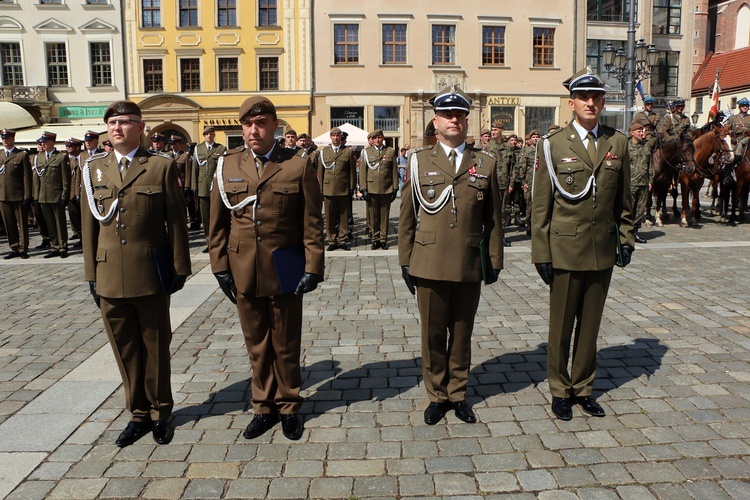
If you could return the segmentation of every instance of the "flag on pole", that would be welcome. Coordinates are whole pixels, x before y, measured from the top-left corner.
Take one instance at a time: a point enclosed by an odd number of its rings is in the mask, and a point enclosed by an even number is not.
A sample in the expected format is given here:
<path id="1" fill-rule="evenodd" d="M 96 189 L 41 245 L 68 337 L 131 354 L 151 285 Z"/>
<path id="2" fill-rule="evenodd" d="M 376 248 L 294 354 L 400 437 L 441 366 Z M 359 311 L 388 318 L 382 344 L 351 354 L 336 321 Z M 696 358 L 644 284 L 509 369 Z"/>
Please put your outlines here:
<path id="1" fill-rule="evenodd" d="M 645 95 L 644 88 L 643 90 L 642 82 L 639 81 L 636 86 L 636 89 L 639 93 L 642 101 L 644 99 Z"/>
<path id="2" fill-rule="evenodd" d="M 712 105 L 709 112 L 709 121 L 714 120 L 718 114 L 719 110 L 719 98 L 720 94 L 719 77 L 719 72 L 718 69 L 716 73 L 715 82 L 712 91 L 711 97 Z"/>

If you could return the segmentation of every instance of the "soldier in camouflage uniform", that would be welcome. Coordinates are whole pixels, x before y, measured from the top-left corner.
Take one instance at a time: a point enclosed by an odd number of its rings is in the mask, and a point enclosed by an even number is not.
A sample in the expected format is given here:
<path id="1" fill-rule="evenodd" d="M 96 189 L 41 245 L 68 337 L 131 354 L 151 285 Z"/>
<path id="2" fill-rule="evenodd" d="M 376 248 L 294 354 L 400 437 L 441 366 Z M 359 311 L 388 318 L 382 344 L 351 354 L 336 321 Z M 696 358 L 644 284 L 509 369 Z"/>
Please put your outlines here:
<path id="1" fill-rule="evenodd" d="M 665 142 L 676 140 L 680 139 L 682 135 L 690 131 L 692 127 L 690 120 L 683 112 L 685 107 L 685 100 L 681 98 L 677 97 L 669 106 L 670 113 L 667 114 L 662 118 L 657 127 L 657 135 Z"/>
<path id="2" fill-rule="evenodd" d="M 503 133 L 504 127 L 500 121 L 494 121 L 491 126 L 491 139 L 483 151 L 489 154 L 495 158 L 497 163 L 497 171 L 499 187 L 503 196 L 503 201 L 500 209 L 502 213 L 504 224 L 508 224 L 510 219 L 510 214 L 506 209 L 506 203 L 509 198 L 509 193 L 512 193 L 511 175 L 513 174 L 514 162 L 514 157 L 512 149 L 504 141 Z M 505 246 L 510 246 L 510 242 L 506 238 L 504 241 Z"/>
<path id="3" fill-rule="evenodd" d="M 643 99 L 644 105 L 644 109 L 636 113 L 633 117 L 631 124 L 641 124 L 644 130 L 644 139 L 647 141 L 655 136 L 655 131 L 660 118 L 658 113 L 653 110 L 655 102 L 654 97 L 648 96 Z"/>
<path id="4" fill-rule="evenodd" d="M 631 192 L 633 201 L 632 208 L 634 216 L 634 236 L 637 243 L 646 244 L 647 240 L 638 234 L 646 215 L 646 207 L 654 176 L 650 150 L 644 141 L 645 133 L 645 127 L 637 122 L 633 122 L 630 127 L 631 138 L 628 144 L 631 170 Z"/>
<path id="5" fill-rule="evenodd" d="M 522 166 L 521 174 L 522 184 L 522 188 L 526 205 L 525 223 L 527 236 L 531 236 L 531 215 L 532 205 L 531 198 L 532 190 L 531 190 L 534 172 L 534 167 L 536 156 L 536 145 L 540 137 L 539 133 L 536 129 L 532 129 L 526 136 L 526 145 L 520 149 L 519 162 Z"/>
<path id="6" fill-rule="evenodd" d="M 750 115 L 747 110 L 750 110 L 750 100 L 743 97 L 737 103 L 739 110 L 738 114 L 730 116 L 728 122 L 730 129 L 733 144 L 735 147 L 736 164 L 740 162 L 744 153 L 750 133 Z"/>

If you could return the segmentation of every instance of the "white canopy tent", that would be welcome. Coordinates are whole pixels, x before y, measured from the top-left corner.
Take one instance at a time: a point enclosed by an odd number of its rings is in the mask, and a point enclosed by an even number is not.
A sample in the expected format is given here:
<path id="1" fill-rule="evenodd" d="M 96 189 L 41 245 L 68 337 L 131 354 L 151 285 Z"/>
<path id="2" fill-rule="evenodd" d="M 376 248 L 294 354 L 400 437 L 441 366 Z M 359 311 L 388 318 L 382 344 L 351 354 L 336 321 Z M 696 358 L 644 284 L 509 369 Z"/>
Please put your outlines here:
<path id="1" fill-rule="evenodd" d="M 339 126 L 340 129 L 348 134 L 346 145 L 352 147 L 361 146 L 363 147 L 368 146 L 368 142 L 367 138 L 368 132 L 353 125 L 347 122 Z M 320 147 L 331 144 L 329 132 L 327 132 L 313 139 L 313 142 Z"/>
<path id="2" fill-rule="evenodd" d="M 86 131 L 91 130 L 100 132 L 100 143 L 107 139 L 105 126 L 100 120 L 100 122 L 51 124 L 45 124 L 44 126 L 18 131 L 16 135 L 16 144 L 22 147 L 32 148 L 32 150 L 36 151 L 36 141 L 41 135 L 45 131 L 51 132 L 57 134 L 56 144 L 58 149 L 64 150 L 64 142 L 70 138 L 75 138 L 82 140 Z"/>
<path id="3" fill-rule="evenodd" d="M 5 128 L 14 130 L 36 126 L 37 123 L 30 113 L 20 106 L 11 102 L 0 102 L 0 115 L 2 118 L 2 128 Z"/>

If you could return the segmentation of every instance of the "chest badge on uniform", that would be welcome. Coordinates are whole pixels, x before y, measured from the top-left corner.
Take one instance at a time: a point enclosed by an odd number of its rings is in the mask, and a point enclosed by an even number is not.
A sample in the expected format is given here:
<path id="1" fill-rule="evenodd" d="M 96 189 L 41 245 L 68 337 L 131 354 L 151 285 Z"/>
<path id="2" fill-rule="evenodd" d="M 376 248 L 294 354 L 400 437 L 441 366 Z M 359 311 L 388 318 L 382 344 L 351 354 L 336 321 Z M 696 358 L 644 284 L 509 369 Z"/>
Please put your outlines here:
<path id="1" fill-rule="evenodd" d="M 101 182 L 103 177 L 103 174 L 101 170 L 99 169 L 96 170 L 97 182 Z"/>
<path id="2" fill-rule="evenodd" d="M 430 187 L 427 192 L 428 198 L 430 199 L 434 199 L 436 193 L 433 187 Z"/>
<path id="3" fill-rule="evenodd" d="M 571 185 L 573 182 L 573 178 L 570 176 L 568 176 L 565 181 L 567 183 L 565 184 Z"/>
<path id="4" fill-rule="evenodd" d="M 100 201 L 100 202 L 97 207 L 98 211 L 100 214 L 104 214 L 104 207 L 103 202 Z"/>
<path id="5" fill-rule="evenodd" d="M 478 191 L 477 194 L 477 198 L 476 196 L 477 201 L 482 201 L 484 196 L 482 191 Z"/>
<path id="6" fill-rule="evenodd" d="M 611 161 L 607 161 L 606 164 L 608 166 L 612 166 L 612 162 Z"/>
<path id="7" fill-rule="evenodd" d="M 469 176 L 469 181 L 473 183 L 476 182 L 476 177 L 474 176 Z"/>

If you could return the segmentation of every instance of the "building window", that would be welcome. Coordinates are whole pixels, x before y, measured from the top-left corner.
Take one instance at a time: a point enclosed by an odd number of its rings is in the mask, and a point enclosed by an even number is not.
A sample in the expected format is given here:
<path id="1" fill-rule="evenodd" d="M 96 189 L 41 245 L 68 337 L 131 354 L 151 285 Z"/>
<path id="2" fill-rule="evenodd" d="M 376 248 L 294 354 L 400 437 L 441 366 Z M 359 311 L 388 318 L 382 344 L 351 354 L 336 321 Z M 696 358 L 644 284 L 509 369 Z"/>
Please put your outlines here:
<path id="1" fill-rule="evenodd" d="M 2 67 L 2 85 L 9 86 L 23 86 L 24 82 L 20 43 L 13 43 L 8 42 L 4 43 L 0 43 L 0 64 Z"/>
<path id="2" fill-rule="evenodd" d="M 533 30 L 533 67 L 554 67 L 554 44 L 555 28 L 541 28 L 535 27 Z"/>
<path id="3" fill-rule="evenodd" d="M 39 0 L 39 3 L 42 4 L 62 4 L 62 0 Z"/>
<path id="4" fill-rule="evenodd" d="M 144 86 L 144 93 L 162 92 L 164 90 L 163 85 L 163 63 L 161 59 L 145 59 L 143 62 Z"/>
<path id="5" fill-rule="evenodd" d="M 695 110 L 698 114 L 702 114 L 703 112 L 703 99 L 702 97 L 698 97 L 695 101 Z"/>
<path id="6" fill-rule="evenodd" d="M 482 29 L 482 62 L 483 66 L 505 66 L 505 27 L 499 26 L 484 26 Z"/>
<path id="7" fill-rule="evenodd" d="M 334 24 L 334 64 L 357 64 L 359 61 L 359 25 L 355 24 Z"/>
<path id="8" fill-rule="evenodd" d="M 200 60 L 196 58 L 186 58 L 180 60 L 181 82 L 181 92 L 197 92 L 201 90 L 200 85 Z"/>
<path id="9" fill-rule="evenodd" d="M 258 0 L 258 26 L 277 26 L 277 0 Z"/>
<path id="10" fill-rule="evenodd" d="M 535 107 L 525 106 L 525 129 L 527 133 L 535 129 L 545 134 L 550 125 L 555 123 L 555 107 Z"/>
<path id="11" fill-rule="evenodd" d="M 587 17 L 588 21 L 616 22 L 623 23 L 629 22 L 629 16 L 630 0 L 587 0 Z M 637 18 L 638 6 L 638 1 L 634 0 L 635 16 L 635 22 L 638 22 Z"/>
<path id="12" fill-rule="evenodd" d="M 259 90 L 279 90 L 279 72 L 278 57 L 261 57 L 259 60 Z"/>
<path id="13" fill-rule="evenodd" d="M 219 91 L 236 91 L 239 87 L 238 58 L 218 58 L 219 74 Z"/>
<path id="14" fill-rule="evenodd" d="M 105 5 L 109 3 L 109 0 L 86 0 L 86 2 L 85 3 L 89 5 Z"/>
<path id="15" fill-rule="evenodd" d="M 654 0 L 653 15 L 653 34 L 679 34 L 681 26 L 681 0 Z"/>
<path id="16" fill-rule="evenodd" d="M 666 52 L 660 52 L 660 59 L 658 60 L 656 72 L 651 76 L 651 95 L 661 97 L 674 97 L 678 95 L 679 56 L 679 51 L 670 51 Z"/>
<path id="17" fill-rule="evenodd" d="M 103 86 L 112 86 L 113 82 L 112 75 L 112 66 L 110 44 L 107 42 L 92 42 L 90 45 L 90 56 L 92 76 L 92 87 Z"/>
<path id="18" fill-rule="evenodd" d="M 432 65 L 455 65 L 455 25 L 432 25 Z"/>
<path id="19" fill-rule="evenodd" d="M 399 130 L 400 126 L 400 107 L 388 107 L 374 106 L 374 121 L 375 129 L 380 129 L 384 131 L 389 131 L 394 132 Z"/>
<path id="20" fill-rule="evenodd" d="M 607 88 L 624 90 L 624 82 L 622 83 L 616 78 L 609 76 L 604 66 L 603 58 L 602 54 L 609 40 L 587 40 L 586 64 L 592 67 L 595 71 L 604 81 Z M 612 46 L 616 50 L 622 47 L 625 51 L 625 42 L 611 40 Z M 609 95 L 606 100 L 611 101 Z"/>
<path id="21" fill-rule="evenodd" d="M 341 126 L 346 123 L 349 123 L 364 130 L 364 107 L 331 107 L 331 127 Z"/>
<path id="22" fill-rule="evenodd" d="M 46 43 L 46 56 L 48 80 L 48 85 L 52 87 L 59 87 L 68 86 L 69 82 L 68 77 L 67 56 L 65 43 Z"/>
<path id="23" fill-rule="evenodd" d="M 198 26 L 198 0 L 179 0 L 179 27 L 193 27 Z"/>
<path id="24" fill-rule="evenodd" d="M 161 25 L 160 0 L 142 0 L 141 6 L 142 18 L 142 27 L 146 28 L 155 27 L 160 27 Z"/>
<path id="25" fill-rule="evenodd" d="M 230 26 L 236 26 L 236 0 L 218 0 L 217 10 L 218 8 L 218 19 L 217 23 L 219 27 Z"/>
<path id="26" fill-rule="evenodd" d="M 407 60 L 406 57 L 406 34 L 407 24 L 384 24 L 382 27 L 382 51 L 383 55 L 382 64 L 405 64 Z"/>

